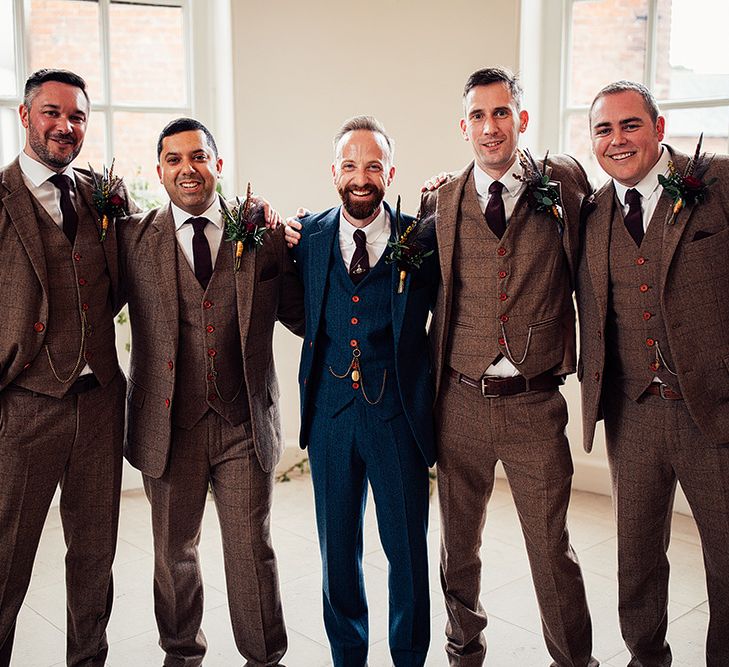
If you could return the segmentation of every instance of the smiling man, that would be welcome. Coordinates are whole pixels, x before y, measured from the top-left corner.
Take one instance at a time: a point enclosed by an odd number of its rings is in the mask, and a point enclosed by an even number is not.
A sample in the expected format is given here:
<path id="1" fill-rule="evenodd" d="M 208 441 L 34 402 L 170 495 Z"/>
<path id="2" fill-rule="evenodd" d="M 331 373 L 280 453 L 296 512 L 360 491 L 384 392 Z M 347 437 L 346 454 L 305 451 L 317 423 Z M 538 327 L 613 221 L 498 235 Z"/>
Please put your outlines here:
<path id="1" fill-rule="evenodd" d="M 117 362 L 113 316 L 120 305 L 115 230 L 111 224 L 104 242 L 100 243 L 100 226 L 93 202 L 91 173 L 70 166 L 83 146 L 90 108 L 84 79 L 66 70 L 40 70 L 27 79 L 19 117 L 26 132 L 25 147 L 18 158 L 0 171 L 0 319 L 3 333 L 0 337 L 0 587 L 0 666 L 9 665 L 16 619 L 26 593 L 43 524 L 57 486 L 61 486 L 60 513 L 66 544 L 67 665 L 104 665 L 108 649 L 105 631 L 113 601 L 112 566 L 116 545 L 121 472 L 125 381 Z"/>
<path id="2" fill-rule="evenodd" d="M 481 575 L 480 545 L 497 461 L 502 461 L 524 534 L 547 647 L 557 667 L 593 667 L 591 625 L 580 568 L 568 537 L 566 521 L 573 467 L 565 430 L 568 409 L 558 387 L 575 368 L 575 330 L 572 290 L 581 204 L 591 190 L 581 166 L 570 156 L 549 157 L 549 190 L 537 198 L 537 179 L 520 165 L 517 151 L 519 136 L 526 130 L 530 116 L 521 106 L 521 87 L 512 72 L 496 67 L 473 72 L 465 86 L 460 126 L 464 140 L 470 144 L 475 160 L 426 197 L 424 211 L 435 214 L 442 280 L 430 331 L 437 395 L 435 414 L 438 443 L 438 491 L 441 513 L 441 579 L 448 613 L 446 649 L 451 666 L 480 667 L 486 658 L 486 614 L 479 599 Z M 552 198 L 549 206 L 537 206 L 546 195 Z"/>
<path id="3" fill-rule="evenodd" d="M 157 148 L 159 177 L 171 200 L 169 205 L 120 222 L 120 265 L 128 299 L 132 334 L 125 453 L 131 464 L 142 471 L 145 490 L 151 505 L 155 555 L 155 611 L 166 667 L 202 665 L 207 645 L 201 626 L 203 610 L 203 588 L 197 548 L 208 491 L 212 491 L 220 523 L 230 614 L 236 645 L 251 667 L 278 665 L 287 648 L 275 557 L 270 537 L 270 516 L 274 469 L 283 449 L 278 403 L 279 390 L 272 355 L 273 326 L 277 319 L 296 333 L 303 334 L 303 308 L 301 287 L 283 239 L 283 229 L 266 232 L 262 246 L 245 251 L 236 270 L 235 244 L 226 242 L 222 200 L 215 190 L 223 165 L 211 132 L 195 119 L 181 118 L 170 122 L 161 132 Z"/>
<path id="4" fill-rule="evenodd" d="M 701 537 L 706 572 L 710 614 L 706 653 L 707 667 L 729 665 L 729 490 L 729 298 L 729 161 L 726 156 L 706 156 L 687 173 L 688 156 L 662 143 L 666 126 L 651 92 L 640 84 L 621 80 L 602 89 L 593 101 L 589 115 L 593 153 L 611 179 L 595 194 L 596 209 L 586 221 L 578 277 L 581 355 L 578 373 L 582 384 L 584 447 L 591 449 L 596 421 L 604 416 L 608 458 L 612 475 L 618 537 L 619 612 L 622 634 L 631 653 L 630 667 L 666 667 L 672 663 L 671 649 L 666 642 L 671 514 L 677 479 L 689 502 Z M 659 176 L 670 177 L 674 169 L 682 203 L 659 183 Z"/>
<path id="5" fill-rule="evenodd" d="M 394 667 L 419 667 L 424 664 L 430 639 L 428 568 L 427 564 L 428 468 L 435 460 L 432 415 L 433 395 L 425 326 L 437 283 L 437 255 L 430 254 L 419 268 L 407 273 L 402 292 L 398 293 L 399 268 L 387 262 L 388 241 L 395 238 L 395 215 L 383 199 L 395 173 L 392 142 L 379 122 L 367 115 L 349 119 L 336 135 L 332 176 L 343 205 L 304 218 L 294 254 L 306 293 L 306 330 L 299 375 L 302 412 L 300 442 L 309 452 L 322 563 L 324 620 L 335 667 L 366 667 L 368 650 L 368 611 L 362 567 L 364 513 L 369 482 L 374 497 L 379 534 L 389 565 L 389 645 Z"/>

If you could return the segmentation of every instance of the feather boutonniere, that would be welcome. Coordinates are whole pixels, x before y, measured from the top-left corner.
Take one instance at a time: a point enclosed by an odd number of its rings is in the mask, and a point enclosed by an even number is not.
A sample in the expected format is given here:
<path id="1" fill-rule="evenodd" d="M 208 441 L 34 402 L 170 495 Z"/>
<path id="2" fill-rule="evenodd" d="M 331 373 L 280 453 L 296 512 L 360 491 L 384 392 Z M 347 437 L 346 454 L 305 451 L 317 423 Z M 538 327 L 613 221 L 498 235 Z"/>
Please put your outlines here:
<path id="1" fill-rule="evenodd" d="M 512 175 L 525 184 L 528 192 L 528 205 L 533 209 L 539 212 L 545 212 L 554 218 L 561 236 L 564 230 L 564 222 L 561 209 L 562 203 L 558 183 L 550 180 L 547 174 L 548 158 L 549 150 L 545 155 L 541 167 L 532 156 L 528 149 L 517 149 L 520 165 L 523 173 Z"/>
<path id="2" fill-rule="evenodd" d="M 401 214 L 401 197 L 398 195 L 397 202 L 395 220 L 396 239 L 388 241 L 389 255 L 385 258 L 388 263 L 396 262 L 399 270 L 398 294 L 403 293 L 405 281 L 408 271 L 416 270 L 420 268 L 424 259 L 433 254 L 435 242 L 434 214 L 422 219 L 420 210 L 412 223 L 405 227 Z"/>
<path id="3" fill-rule="evenodd" d="M 713 154 L 700 153 L 703 137 L 703 132 L 698 140 L 694 155 L 689 160 L 683 174 L 679 174 L 672 160 L 668 164 L 668 176 L 658 174 L 658 180 L 664 191 L 673 199 L 673 209 L 667 224 L 674 224 L 678 215 L 684 206 L 703 202 L 707 195 L 708 189 L 718 178 L 712 178 L 705 182 L 703 178 L 713 158 Z"/>
<path id="4" fill-rule="evenodd" d="M 110 168 L 104 166 L 101 174 L 97 174 L 89 164 L 93 189 L 92 194 L 93 204 L 99 218 L 100 229 L 100 243 L 105 241 L 109 225 L 115 218 L 127 215 L 127 204 L 122 192 L 123 179 L 114 174 L 114 161 L 113 159 Z"/>
<path id="5" fill-rule="evenodd" d="M 250 181 L 247 186 L 246 200 L 242 202 L 236 196 L 236 205 L 229 209 L 223 201 L 221 210 L 225 223 L 225 240 L 234 244 L 235 270 L 239 271 L 244 250 L 254 250 L 263 245 L 265 235 L 267 230 L 261 208 L 252 196 Z"/>

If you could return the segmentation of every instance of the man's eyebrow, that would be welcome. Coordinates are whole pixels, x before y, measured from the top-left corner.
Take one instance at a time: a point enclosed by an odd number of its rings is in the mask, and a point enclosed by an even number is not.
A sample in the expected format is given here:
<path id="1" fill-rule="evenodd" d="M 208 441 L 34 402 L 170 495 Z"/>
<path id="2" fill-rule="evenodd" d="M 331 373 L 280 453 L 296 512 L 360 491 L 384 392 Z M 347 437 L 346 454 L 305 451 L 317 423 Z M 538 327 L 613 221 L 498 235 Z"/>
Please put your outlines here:
<path id="1" fill-rule="evenodd" d="M 630 118 L 622 119 L 619 121 L 621 125 L 630 124 L 628 123 L 642 122 L 642 119 L 639 117 L 628 117 Z"/>

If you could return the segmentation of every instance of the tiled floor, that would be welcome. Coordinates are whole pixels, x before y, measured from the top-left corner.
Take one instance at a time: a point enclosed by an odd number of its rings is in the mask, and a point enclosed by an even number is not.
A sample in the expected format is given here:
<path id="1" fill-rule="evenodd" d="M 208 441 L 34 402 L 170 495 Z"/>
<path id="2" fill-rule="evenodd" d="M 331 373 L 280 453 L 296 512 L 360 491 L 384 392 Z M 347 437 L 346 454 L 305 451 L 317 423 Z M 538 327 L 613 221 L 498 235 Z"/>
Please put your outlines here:
<path id="1" fill-rule="evenodd" d="M 484 540 L 482 600 L 491 617 L 486 636 L 490 645 L 486 664 L 495 667 L 545 667 L 551 662 L 543 643 L 523 542 L 508 486 L 500 479 L 491 502 Z M 289 649 L 285 662 L 290 667 L 317 667 L 331 664 L 321 617 L 320 572 L 310 479 L 306 476 L 275 486 L 273 538 L 278 553 L 284 610 L 289 633 Z M 147 501 L 142 491 L 128 491 L 123 496 L 119 546 L 115 566 L 116 596 L 109 630 L 111 667 L 161 666 L 163 657 L 157 643 L 152 597 L 152 541 Z M 628 661 L 617 626 L 615 567 L 615 534 L 609 497 L 575 491 L 570 511 L 571 538 L 583 565 L 595 632 L 595 653 L 605 667 L 624 667 Z M 64 547 L 58 512 L 54 507 L 49 517 L 35 565 L 31 587 L 20 616 L 13 665 L 19 667 L 63 666 L 65 616 L 63 559 Z M 675 652 L 674 667 L 698 667 L 702 664 L 707 620 L 707 599 L 698 535 L 692 519 L 675 514 L 670 555 L 672 567 L 669 639 Z M 215 512 L 211 504 L 206 514 L 201 549 L 205 583 L 205 631 L 210 645 L 205 667 L 229 667 L 243 664 L 234 646 L 227 609 L 219 532 Z M 373 509 L 370 501 L 365 532 L 365 574 L 370 605 L 371 667 L 390 666 L 387 643 L 387 617 L 386 562 L 378 539 Z M 430 537 L 432 603 L 432 642 L 427 667 L 447 666 L 443 645 L 444 609 L 437 576 L 439 527 L 436 498 L 432 502 Z"/>

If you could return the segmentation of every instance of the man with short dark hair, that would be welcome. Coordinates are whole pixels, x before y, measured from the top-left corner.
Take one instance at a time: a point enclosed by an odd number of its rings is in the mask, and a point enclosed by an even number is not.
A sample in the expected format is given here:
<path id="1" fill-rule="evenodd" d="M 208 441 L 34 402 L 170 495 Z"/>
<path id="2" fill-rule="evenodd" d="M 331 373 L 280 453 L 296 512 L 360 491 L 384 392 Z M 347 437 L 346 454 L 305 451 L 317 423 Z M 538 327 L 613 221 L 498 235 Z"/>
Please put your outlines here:
<path id="1" fill-rule="evenodd" d="M 585 222 L 579 266 L 577 298 L 580 321 L 580 360 L 578 370 L 582 391 L 584 446 L 590 451 L 597 421 L 604 417 L 608 459 L 612 477 L 618 541 L 618 597 L 621 631 L 631 654 L 630 667 L 666 667 L 672 664 L 671 650 L 666 640 L 669 569 L 668 552 L 675 487 L 678 479 L 692 510 L 701 539 L 707 579 L 709 618 L 706 652 L 706 667 L 729 666 L 729 422 L 729 203 L 729 159 L 724 155 L 698 155 L 696 160 L 663 143 L 665 122 L 650 91 L 641 84 L 621 80 L 602 89 L 592 102 L 589 118 L 593 153 L 610 179 L 595 195 L 595 209 Z"/>
<path id="2" fill-rule="evenodd" d="M 197 547 L 209 487 L 212 492 L 220 522 L 230 614 L 236 645 L 251 667 L 278 665 L 288 647 L 269 523 L 275 468 L 283 449 L 278 403 L 279 391 L 272 354 L 273 327 L 277 319 L 296 333 L 303 333 L 302 289 L 283 240 L 283 229 L 265 232 L 260 245 L 252 238 L 229 243 L 233 231 L 223 212 L 225 204 L 215 190 L 223 164 L 211 133 L 195 119 L 183 118 L 170 122 L 159 135 L 157 171 L 171 204 L 119 222 L 121 272 L 128 299 L 132 336 L 125 449 L 128 460 L 143 473 L 144 488 L 151 505 L 155 553 L 155 611 L 166 667 L 202 665 L 207 645 L 202 629 L 203 587 Z M 248 220 L 258 231 L 241 230 L 259 236 L 257 206 Z"/>
<path id="3" fill-rule="evenodd" d="M 408 270 L 388 261 L 388 242 L 398 239 L 395 214 L 383 199 L 394 176 L 392 141 L 376 118 L 361 115 L 347 121 L 336 135 L 332 176 L 343 205 L 303 218 L 291 238 L 298 269 L 306 288 L 306 332 L 299 374 L 302 413 L 300 443 L 309 450 L 323 573 L 324 620 L 335 667 L 366 667 L 368 650 L 368 610 L 362 568 L 363 522 L 368 482 L 374 496 L 380 538 L 389 564 L 389 645 L 394 667 L 419 667 L 424 664 L 430 639 L 429 592 L 427 560 L 428 468 L 435 460 L 432 414 L 432 382 L 427 348 L 426 323 L 438 280 L 437 259 L 433 245 L 409 246 L 423 264 Z M 403 217 L 403 228 L 414 221 Z"/>
<path id="4" fill-rule="evenodd" d="M 464 118 L 459 122 L 465 140 L 471 144 L 475 160 L 426 198 L 423 211 L 435 214 L 442 280 L 430 330 L 437 398 L 435 414 L 438 443 L 438 492 L 441 511 L 441 579 L 448 613 L 446 650 L 451 665 L 479 667 L 486 657 L 486 614 L 480 602 L 481 540 L 497 461 L 503 462 L 523 531 L 547 647 L 557 667 L 592 667 L 598 663 L 592 656 L 591 624 L 579 562 L 569 542 L 566 521 L 573 467 L 565 430 L 568 409 L 558 388 L 575 367 L 575 332 L 571 282 L 576 259 L 580 207 L 590 190 L 584 171 L 571 156 L 551 155 L 543 181 L 540 164 L 518 156 L 518 138 L 527 128 L 529 115 L 521 106 L 521 89 L 514 74 L 496 66 L 471 74 L 464 89 Z"/>
<path id="5" fill-rule="evenodd" d="M 66 70 L 39 70 L 27 80 L 19 117 L 26 131 L 25 147 L 16 160 L 0 171 L 0 319 L 3 329 L 0 338 L 0 531 L 0 666 L 9 665 L 16 619 L 26 593 L 42 528 L 57 485 L 61 486 L 60 513 L 66 543 L 67 625 L 67 665 L 104 665 L 108 649 L 106 630 L 113 598 L 112 566 L 116 545 L 121 473 L 125 380 L 118 366 L 115 344 L 114 316 L 120 304 L 116 229 L 111 223 L 102 242 L 100 217 L 94 205 L 92 174 L 70 167 L 84 143 L 90 104 L 83 78 Z M 120 207 L 127 207 L 126 191 L 119 189 Z"/>

